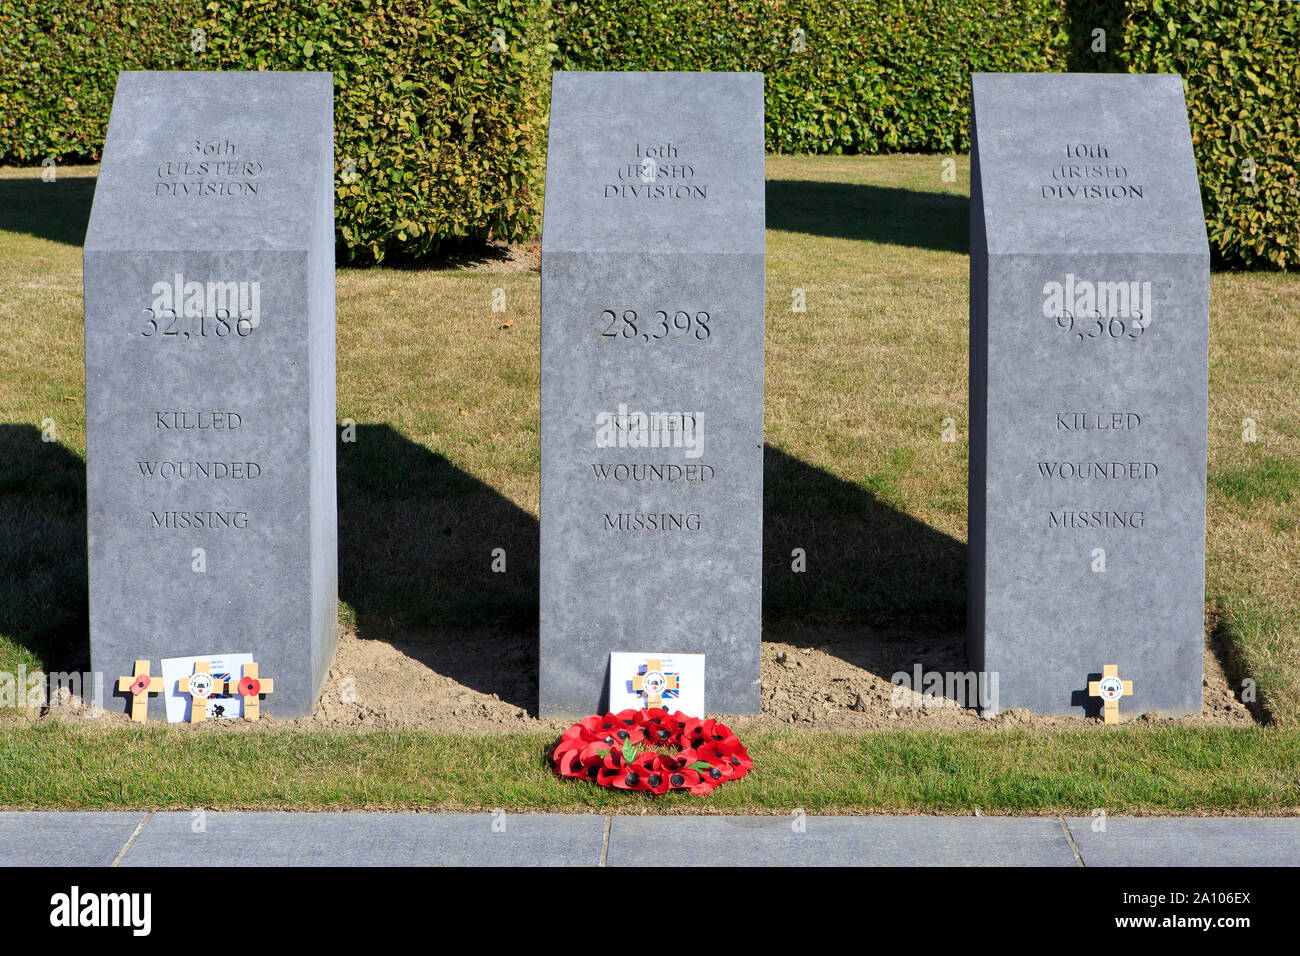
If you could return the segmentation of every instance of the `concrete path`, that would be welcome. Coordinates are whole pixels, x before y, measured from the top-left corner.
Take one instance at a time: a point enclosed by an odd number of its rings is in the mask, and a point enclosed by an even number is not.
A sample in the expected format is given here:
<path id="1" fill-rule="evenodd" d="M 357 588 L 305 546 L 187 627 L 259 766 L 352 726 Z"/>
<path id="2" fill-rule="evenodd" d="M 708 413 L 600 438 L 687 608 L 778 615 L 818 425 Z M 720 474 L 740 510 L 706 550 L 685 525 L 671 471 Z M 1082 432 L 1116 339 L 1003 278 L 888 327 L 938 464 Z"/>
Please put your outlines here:
<path id="1" fill-rule="evenodd" d="M 196 812 L 0 812 L 0 865 L 142 866 L 204 864 L 271 866 L 356 865 L 571 865 L 575 866 L 702 865 L 778 866 L 875 865 L 1224 866 L 1300 865 L 1300 818 L 1104 818 L 666 816 L 394 813 Z"/>

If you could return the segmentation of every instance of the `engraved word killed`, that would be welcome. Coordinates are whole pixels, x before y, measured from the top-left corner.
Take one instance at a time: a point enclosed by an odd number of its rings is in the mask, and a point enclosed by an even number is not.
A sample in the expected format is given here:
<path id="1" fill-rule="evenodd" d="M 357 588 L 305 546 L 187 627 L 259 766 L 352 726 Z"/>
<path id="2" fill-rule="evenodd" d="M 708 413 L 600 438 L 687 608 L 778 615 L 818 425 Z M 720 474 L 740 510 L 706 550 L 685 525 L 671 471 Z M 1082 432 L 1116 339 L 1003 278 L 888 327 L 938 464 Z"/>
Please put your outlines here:
<path id="1" fill-rule="evenodd" d="M 640 449 L 651 448 L 681 449 L 685 458 L 696 459 L 704 454 L 704 426 L 702 414 L 697 412 L 669 411 L 628 411 L 626 403 L 620 403 L 615 412 L 601 411 L 595 417 L 596 430 L 595 443 L 598 448 Z"/>

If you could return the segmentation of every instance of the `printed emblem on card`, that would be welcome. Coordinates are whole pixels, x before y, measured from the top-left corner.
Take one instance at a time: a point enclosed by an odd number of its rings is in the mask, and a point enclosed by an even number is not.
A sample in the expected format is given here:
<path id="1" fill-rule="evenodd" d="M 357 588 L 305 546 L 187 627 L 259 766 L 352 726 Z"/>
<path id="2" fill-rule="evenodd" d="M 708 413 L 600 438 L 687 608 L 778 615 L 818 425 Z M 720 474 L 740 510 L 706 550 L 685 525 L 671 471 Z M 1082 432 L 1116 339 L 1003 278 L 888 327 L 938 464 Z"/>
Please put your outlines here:
<path id="1" fill-rule="evenodd" d="M 1117 677 L 1104 677 L 1099 684 L 1100 695 L 1104 700 L 1113 701 L 1120 699 L 1123 695 L 1123 685 L 1121 680 Z"/>
<path id="2" fill-rule="evenodd" d="M 610 657 L 609 710 L 616 712 L 625 709 L 661 708 L 671 712 L 679 710 L 691 716 L 704 717 L 704 654 L 672 654 L 664 652 L 613 652 Z"/>

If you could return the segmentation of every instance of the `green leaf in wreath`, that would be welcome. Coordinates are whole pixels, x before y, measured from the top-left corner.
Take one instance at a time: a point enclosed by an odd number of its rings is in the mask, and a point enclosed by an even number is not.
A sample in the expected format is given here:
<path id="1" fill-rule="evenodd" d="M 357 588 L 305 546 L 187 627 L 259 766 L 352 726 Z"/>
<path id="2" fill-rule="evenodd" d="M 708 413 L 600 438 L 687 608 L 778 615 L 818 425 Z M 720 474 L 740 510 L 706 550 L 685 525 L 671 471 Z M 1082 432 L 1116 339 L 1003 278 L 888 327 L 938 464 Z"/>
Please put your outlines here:
<path id="1" fill-rule="evenodd" d="M 636 755 L 636 750 L 630 740 L 624 742 L 622 751 L 624 762 L 631 763 Z"/>
<path id="2" fill-rule="evenodd" d="M 698 761 L 690 765 L 688 769 L 699 771 L 707 771 L 712 769 L 713 765 L 704 761 Z"/>

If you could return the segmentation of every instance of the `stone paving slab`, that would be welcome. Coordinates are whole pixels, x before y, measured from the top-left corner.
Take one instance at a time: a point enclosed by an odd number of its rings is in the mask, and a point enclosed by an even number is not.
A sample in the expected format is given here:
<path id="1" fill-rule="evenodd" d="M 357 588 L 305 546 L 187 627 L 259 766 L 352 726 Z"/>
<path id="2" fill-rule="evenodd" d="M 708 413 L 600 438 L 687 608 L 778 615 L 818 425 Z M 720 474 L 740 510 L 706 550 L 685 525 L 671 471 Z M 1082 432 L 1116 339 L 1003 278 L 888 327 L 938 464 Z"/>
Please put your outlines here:
<path id="1" fill-rule="evenodd" d="M 534 866 L 538 865 L 599 866 L 606 818 L 597 815 L 509 814 L 496 818 L 490 814 L 342 813 L 260 813 L 208 812 L 200 818 L 188 812 L 154 814 L 121 862 L 122 867 L 193 864 L 242 866 Z"/>
<path id="2" fill-rule="evenodd" d="M 1068 818 L 1067 822 L 1085 866 L 1300 866 L 1300 818 L 1180 818 L 1172 817 L 1126 818 L 1106 817 L 1104 832 L 1093 830 L 1093 824 L 1101 822 L 1092 818 Z"/>
<path id="3" fill-rule="evenodd" d="M 746 866 L 860 866 L 883 865 L 924 866 L 1078 866 L 1072 849 L 1058 818 L 924 817 L 805 817 L 803 833 L 794 830 L 795 819 L 785 816 L 648 817 L 615 816 L 611 827 L 607 865 L 612 866 L 664 865 L 675 866 L 735 865 Z"/>
<path id="4" fill-rule="evenodd" d="M 526 814 L 352 813 L 174 813 L 0 811 L 0 866 L 109 866 L 121 856 L 120 865 L 250 865 L 254 866 L 557 865 L 598 866 L 604 857 L 609 866 L 748 865 L 753 866 L 918 865 L 940 866 L 1079 865 L 1059 818 L 931 817 L 804 817 L 800 833 L 789 816 L 626 816 Z M 1300 866 L 1300 818 L 1107 818 L 1105 831 L 1093 830 L 1093 818 L 1068 818 L 1069 830 L 1085 866 Z"/>
<path id="5" fill-rule="evenodd" d="M 0 813 L 0 866 L 110 866 L 137 827 L 147 816 L 141 812 L 66 812 L 9 811 Z"/>

